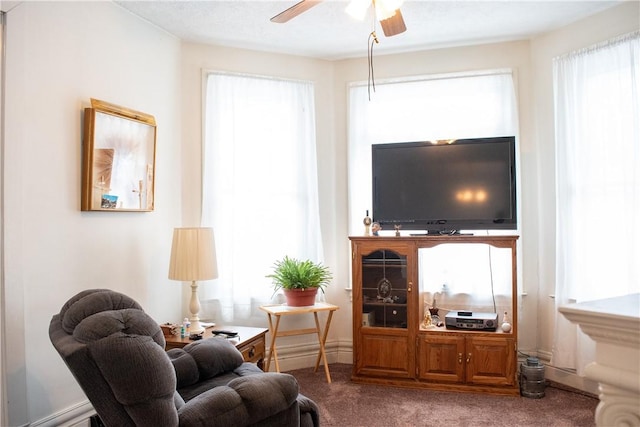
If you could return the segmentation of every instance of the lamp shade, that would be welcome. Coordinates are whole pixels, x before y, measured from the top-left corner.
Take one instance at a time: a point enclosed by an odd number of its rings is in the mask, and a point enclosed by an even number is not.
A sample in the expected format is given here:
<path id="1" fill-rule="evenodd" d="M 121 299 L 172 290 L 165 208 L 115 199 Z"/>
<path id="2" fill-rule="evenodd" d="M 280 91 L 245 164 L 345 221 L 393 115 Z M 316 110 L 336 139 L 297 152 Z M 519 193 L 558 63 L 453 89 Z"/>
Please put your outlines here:
<path id="1" fill-rule="evenodd" d="M 218 277 L 213 230 L 212 228 L 174 228 L 168 279 L 183 281 L 194 281 L 211 280 Z"/>

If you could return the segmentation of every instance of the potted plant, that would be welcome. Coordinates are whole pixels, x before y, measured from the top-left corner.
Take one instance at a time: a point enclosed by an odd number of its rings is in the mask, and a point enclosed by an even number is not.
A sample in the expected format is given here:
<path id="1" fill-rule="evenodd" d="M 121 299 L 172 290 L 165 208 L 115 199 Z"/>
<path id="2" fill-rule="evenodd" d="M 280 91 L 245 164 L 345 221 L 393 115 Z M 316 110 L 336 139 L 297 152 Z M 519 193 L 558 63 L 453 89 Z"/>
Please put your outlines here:
<path id="1" fill-rule="evenodd" d="M 275 262 L 273 268 L 273 273 L 265 276 L 272 279 L 275 293 L 281 288 L 285 294 L 285 298 L 288 306 L 308 306 L 314 304 L 318 288 L 324 293 L 324 288 L 329 284 L 332 278 L 331 272 L 327 267 L 309 260 L 300 260 L 286 256 L 283 259 Z"/>

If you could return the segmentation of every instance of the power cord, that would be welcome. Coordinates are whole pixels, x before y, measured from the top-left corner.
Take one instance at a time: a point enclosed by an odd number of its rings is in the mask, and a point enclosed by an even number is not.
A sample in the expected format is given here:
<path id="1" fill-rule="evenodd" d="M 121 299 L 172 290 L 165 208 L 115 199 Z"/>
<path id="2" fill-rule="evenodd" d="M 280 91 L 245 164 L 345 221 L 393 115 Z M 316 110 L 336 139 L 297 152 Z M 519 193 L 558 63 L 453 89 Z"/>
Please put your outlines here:
<path id="1" fill-rule="evenodd" d="M 491 247 L 492 246 L 488 245 L 488 254 L 489 268 L 490 276 L 491 292 L 493 304 L 494 313 L 498 314 L 497 313 L 497 309 L 495 297 L 494 282 L 494 278 L 492 266 L 492 254 Z"/>

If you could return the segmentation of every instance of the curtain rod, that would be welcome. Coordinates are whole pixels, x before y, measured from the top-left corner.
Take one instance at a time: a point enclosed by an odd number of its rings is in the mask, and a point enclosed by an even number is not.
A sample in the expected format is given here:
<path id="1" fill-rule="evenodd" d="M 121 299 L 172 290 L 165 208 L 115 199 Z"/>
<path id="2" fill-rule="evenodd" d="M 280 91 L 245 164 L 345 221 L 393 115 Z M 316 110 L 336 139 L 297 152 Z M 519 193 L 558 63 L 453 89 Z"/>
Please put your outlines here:
<path id="1" fill-rule="evenodd" d="M 384 79 L 375 81 L 377 85 L 383 84 L 392 84 L 409 83 L 425 81 L 431 81 L 460 78 L 464 78 L 499 75 L 513 75 L 513 69 L 501 69 L 448 73 L 442 73 L 430 75 L 411 76 L 407 77 L 393 78 Z M 352 87 L 367 86 L 367 81 L 357 81 L 355 82 L 350 82 L 348 86 Z"/>
<path id="2" fill-rule="evenodd" d="M 632 40 L 636 38 L 640 38 L 640 30 L 638 30 L 609 39 L 605 41 L 594 44 L 590 46 L 560 55 L 553 58 L 554 61 L 562 60 L 583 55 L 589 53 L 597 51 L 606 48 L 612 47 L 619 44 Z"/>

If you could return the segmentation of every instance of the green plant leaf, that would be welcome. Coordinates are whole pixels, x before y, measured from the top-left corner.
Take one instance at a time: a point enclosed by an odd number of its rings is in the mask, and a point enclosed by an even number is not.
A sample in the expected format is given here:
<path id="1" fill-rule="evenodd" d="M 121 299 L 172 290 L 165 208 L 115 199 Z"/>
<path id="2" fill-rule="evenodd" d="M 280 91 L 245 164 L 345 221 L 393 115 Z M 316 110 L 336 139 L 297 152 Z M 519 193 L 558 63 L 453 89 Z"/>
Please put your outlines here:
<path id="1" fill-rule="evenodd" d="M 265 276 L 272 279 L 274 290 L 282 289 L 293 289 L 320 288 L 324 293 L 324 288 L 329 284 L 332 279 L 332 275 L 328 267 L 310 260 L 300 260 L 286 256 L 281 260 L 276 261 L 273 266 L 273 273 Z"/>

